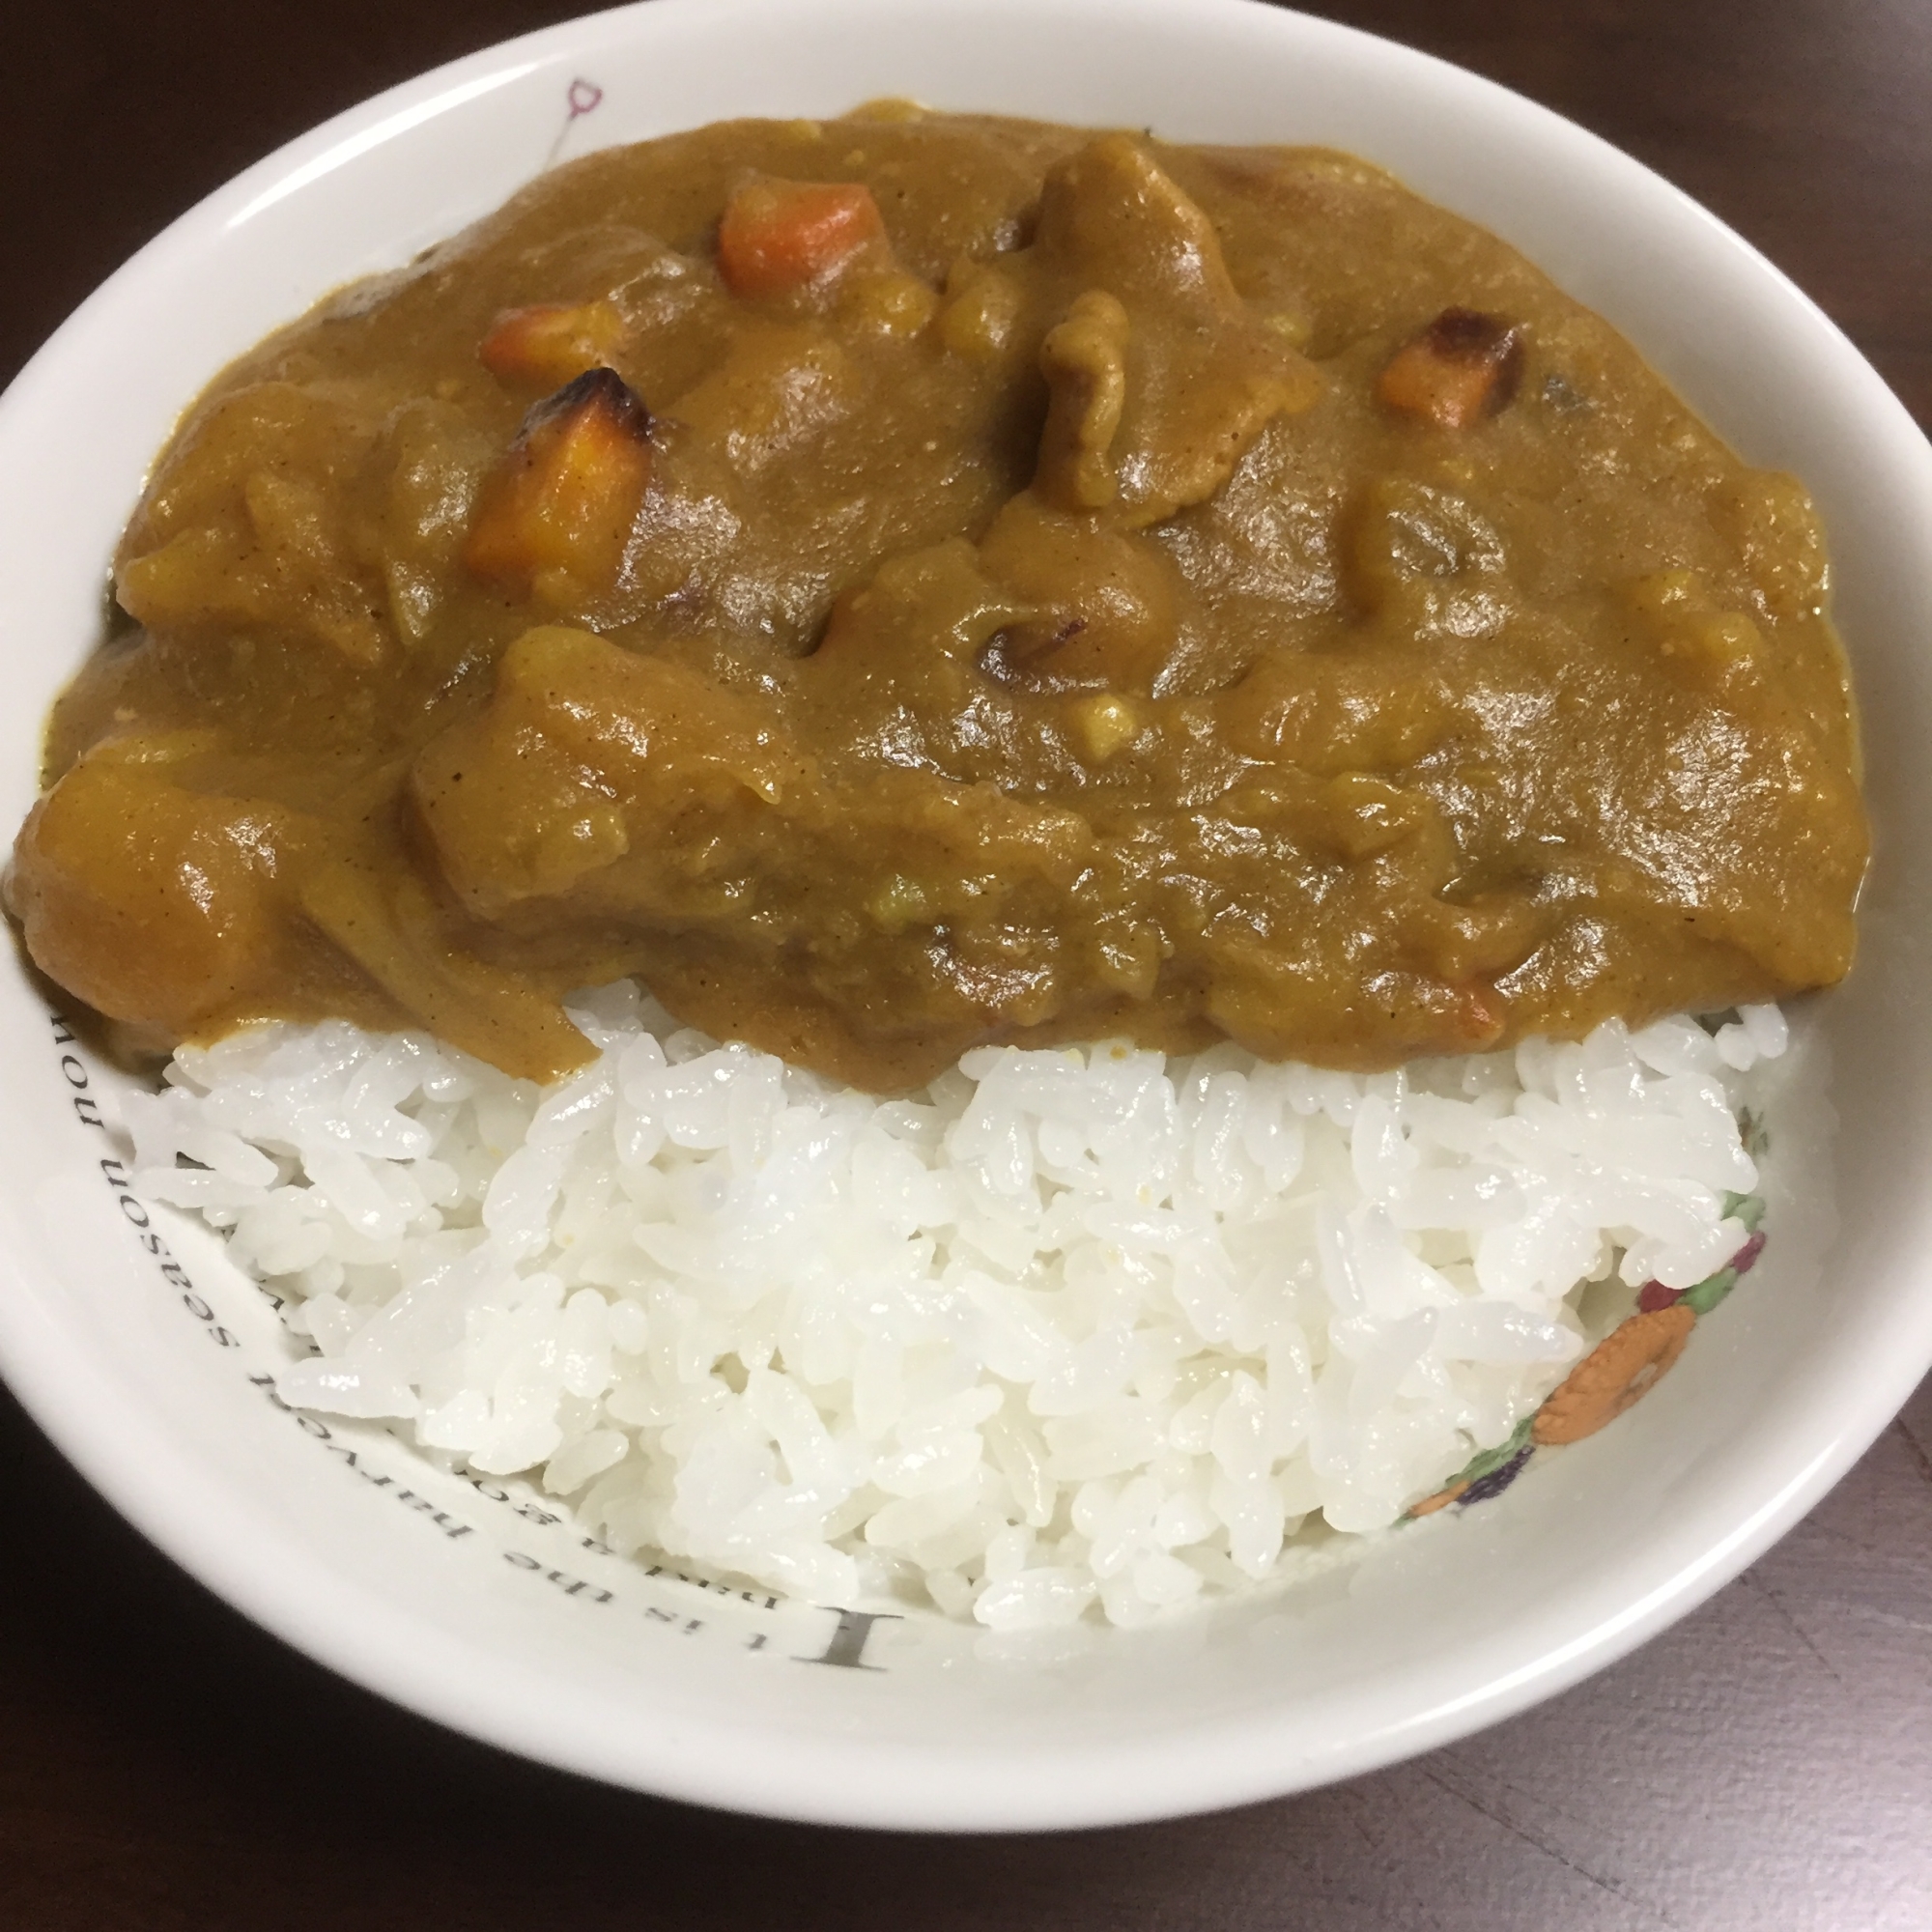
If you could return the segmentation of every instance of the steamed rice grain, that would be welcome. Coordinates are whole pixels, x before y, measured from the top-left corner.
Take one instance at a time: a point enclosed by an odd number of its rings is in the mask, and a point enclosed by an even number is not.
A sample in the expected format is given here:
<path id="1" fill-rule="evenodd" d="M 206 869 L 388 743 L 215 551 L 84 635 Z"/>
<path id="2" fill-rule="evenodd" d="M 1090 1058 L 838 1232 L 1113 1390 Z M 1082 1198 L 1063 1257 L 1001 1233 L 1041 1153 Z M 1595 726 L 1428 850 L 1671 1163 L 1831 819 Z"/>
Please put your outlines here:
<path id="1" fill-rule="evenodd" d="M 980 1049 L 917 1095 L 884 1102 L 679 1026 L 628 981 L 573 1001 L 572 1015 L 602 1051 L 594 1065 L 545 1093 L 417 1033 L 378 1037 L 344 1023 L 263 1026 L 175 1056 L 162 1093 L 128 1097 L 139 1188 L 228 1230 L 234 1259 L 283 1293 L 316 1352 L 280 1378 L 290 1404 L 409 1425 L 418 1444 L 483 1474 L 532 1473 L 611 1547 L 682 1557 L 821 1603 L 925 1602 L 1002 1631 L 1059 1625 L 1094 1613 L 1127 1625 L 1283 1572 L 1315 1538 L 1378 1531 L 1530 1414 L 1595 1337 L 1579 1308 L 1622 1310 L 1643 1281 L 1687 1288 L 1723 1264 L 1748 1232 L 1725 1208 L 1758 1180 L 1737 1124 L 1756 1065 L 1785 1050 L 1779 1010 L 1750 1007 L 1714 1033 L 1686 1018 L 1364 1077 L 1263 1062 L 1228 1045 L 1176 1060 L 1120 1043 L 1054 1051 Z"/>

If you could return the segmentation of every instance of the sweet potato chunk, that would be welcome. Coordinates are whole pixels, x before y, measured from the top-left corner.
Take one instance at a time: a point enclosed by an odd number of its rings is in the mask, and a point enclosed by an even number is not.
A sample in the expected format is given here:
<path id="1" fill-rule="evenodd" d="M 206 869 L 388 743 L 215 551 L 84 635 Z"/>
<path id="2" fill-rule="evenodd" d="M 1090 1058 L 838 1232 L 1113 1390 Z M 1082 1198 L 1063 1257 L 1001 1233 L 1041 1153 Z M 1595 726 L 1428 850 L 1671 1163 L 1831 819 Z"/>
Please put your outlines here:
<path id="1" fill-rule="evenodd" d="M 198 794 L 178 784 L 163 748 L 129 739 L 81 760 L 37 807 L 19 838 L 7 889 L 9 905 L 42 967 L 103 1014 L 171 1041 L 246 1009 L 256 989 L 288 972 L 275 902 L 278 869 L 296 837 L 294 814 L 272 802 Z"/>
<path id="2" fill-rule="evenodd" d="M 369 461 L 371 430 L 347 404 L 281 381 L 250 383 L 219 400 L 198 424 L 189 447 L 159 466 L 152 493 L 123 543 L 118 564 L 118 601 L 140 623 L 156 631 L 274 633 L 312 639 L 352 664 L 373 666 L 384 660 L 386 639 L 376 615 L 381 590 L 361 554 L 334 479 Z"/>
<path id="3" fill-rule="evenodd" d="M 500 315 L 478 348 L 479 358 L 491 373 L 505 382 L 542 384 L 553 388 L 607 362 L 626 332 L 623 319 L 611 302 L 601 300 L 579 305 L 546 303 L 513 309 Z"/>
<path id="4" fill-rule="evenodd" d="M 601 367 L 586 372 L 530 411 L 516 440 L 482 487 L 463 556 L 470 571 L 522 589 L 595 592 L 610 588 L 617 577 L 626 545 L 651 477 L 651 418 L 643 404 L 613 371 Z"/>
<path id="5" fill-rule="evenodd" d="M 867 249 L 884 242 L 886 230 L 870 189 L 856 184 L 797 183 L 758 176 L 743 185 L 728 201 L 720 224 L 718 253 L 720 271 L 733 295 L 754 298 L 782 294 L 831 278 Z"/>
<path id="6" fill-rule="evenodd" d="M 1513 398 L 1520 379 L 1523 353 L 1521 331 L 1498 317 L 1451 306 L 1401 348 L 1381 372 L 1377 390 L 1383 404 L 1448 429 L 1460 429 L 1501 410 Z"/>

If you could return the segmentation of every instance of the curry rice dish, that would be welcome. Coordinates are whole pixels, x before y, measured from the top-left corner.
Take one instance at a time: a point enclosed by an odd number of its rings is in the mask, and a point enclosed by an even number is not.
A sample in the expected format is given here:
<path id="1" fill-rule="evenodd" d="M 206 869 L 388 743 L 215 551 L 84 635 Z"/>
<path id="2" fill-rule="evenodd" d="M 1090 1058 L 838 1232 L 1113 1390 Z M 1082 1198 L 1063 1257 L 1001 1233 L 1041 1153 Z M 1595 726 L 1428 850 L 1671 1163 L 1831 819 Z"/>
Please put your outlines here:
<path id="1" fill-rule="evenodd" d="M 1604 1427 L 1657 1379 L 1758 1255 L 1768 1194 L 1756 1158 L 1787 1036 L 1774 999 L 1843 974 L 1867 840 L 1819 528 L 1800 485 L 1740 465 L 1609 330 L 1500 243 L 1339 154 L 1221 149 L 885 106 L 833 123 L 721 126 L 577 162 L 406 270 L 335 296 L 218 377 L 163 450 L 116 560 L 123 627 L 61 698 L 7 894 L 37 961 L 136 1050 L 177 1048 L 160 1091 L 124 1095 L 137 1188 L 208 1217 L 316 1350 L 275 1378 L 288 1404 L 394 1422 L 478 1475 L 526 1471 L 599 1538 L 836 1605 L 931 1605 L 1005 1634 L 1101 1617 L 1121 1625 L 1325 1562 L 1393 1522 L 1492 1496 L 1536 1454 Z"/>
<path id="2" fill-rule="evenodd" d="M 7 895 L 38 964 L 145 1049 L 211 1040 L 262 1016 L 421 1027 L 515 1075 L 553 1080 L 593 1057 L 560 997 L 635 973 L 680 1020 L 879 1093 L 923 1083 L 976 1044 L 1113 1038 L 1190 1052 L 1224 1037 L 1262 1056 L 1351 1070 L 1783 996 L 1843 976 L 1867 845 L 1846 668 L 1826 613 L 1825 547 L 1803 487 L 1739 462 L 1613 332 L 1499 242 L 1342 154 L 1222 148 L 885 105 L 836 122 L 724 124 L 577 161 L 401 272 L 344 290 L 232 364 L 182 418 L 120 545 L 114 589 L 128 625 L 95 652 L 53 715 L 43 795 L 18 838 Z"/>

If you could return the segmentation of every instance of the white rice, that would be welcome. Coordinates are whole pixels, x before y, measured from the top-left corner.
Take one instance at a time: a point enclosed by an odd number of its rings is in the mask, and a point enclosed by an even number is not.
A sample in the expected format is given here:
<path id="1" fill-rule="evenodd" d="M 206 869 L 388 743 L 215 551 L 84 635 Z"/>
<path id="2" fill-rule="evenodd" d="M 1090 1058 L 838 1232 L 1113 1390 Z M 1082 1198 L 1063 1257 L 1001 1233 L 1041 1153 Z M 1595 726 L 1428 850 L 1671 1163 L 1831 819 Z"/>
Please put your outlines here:
<path id="1" fill-rule="evenodd" d="M 530 1470 L 612 1547 L 686 1557 L 820 1603 L 924 1602 L 1004 1631 L 1100 1615 L 1129 1625 L 1286 1570 L 1313 1539 L 1379 1530 L 1531 1413 L 1590 1342 L 1578 1302 L 1626 1311 L 1635 1283 L 1687 1287 L 1719 1269 L 1747 1236 L 1724 1207 L 1758 1179 L 1737 1126 L 1752 1065 L 1785 1048 L 1779 1010 L 1750 1007 L 1714 1035 L 1688 1018 L 1363 1077 L 1261 1063 L 1231 1046 L 1178 1060 L 1118 1044 L 1065 1051 L 978 1050 L 914 1098 L 883 1102 L 677 1026 L 628 982 L 571 1002 L 602 1058 L 547 1093 L 415 1033 L 377 1037 L 344 1024 L 261 1027 L 176 1056 L 161 1094 L 128 1098 L 140 1189 L 230 1230 L 233 1257 L 290 1298 L 293 1325 L 320 1350 L 280 1380 L 287 1401 L 330 1413 L 407 1421 L 422 1447 L 490 1475 Z"/>

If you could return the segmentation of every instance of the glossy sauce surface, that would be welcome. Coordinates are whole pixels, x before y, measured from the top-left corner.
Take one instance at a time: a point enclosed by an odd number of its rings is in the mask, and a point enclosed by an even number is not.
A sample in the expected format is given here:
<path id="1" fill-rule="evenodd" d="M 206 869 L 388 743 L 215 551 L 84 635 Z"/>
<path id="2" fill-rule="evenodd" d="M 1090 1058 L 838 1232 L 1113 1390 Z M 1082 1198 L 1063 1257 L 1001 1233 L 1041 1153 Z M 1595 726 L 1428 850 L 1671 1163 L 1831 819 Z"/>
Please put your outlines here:
<path id="1" fill-rule="evenodd" d="M 267 1013 L 421 1024 L 516 1072 L 548 1078 L 586 1054 L 556 1003 L 571 987 L 638 970 L 681 1017 L 878 1089 L 926 1078 L 971 1043 L 1127 1035 L 1172 1046 L 1226 1035 L 1264 1054 L 1355 1067 L 1828 984 L 1848 967 L 1866 839 L 1845 668 L 1825 614 L 1825 551 L 1802 487 L 1740 464 L 1614 334 L 1502 244 L 1350 158 L 1316 150 L 1186 150 L 1117 134 L 882 109 L 831 124 L 734 124 L 586 158 L 408 271 L 339 295 L 230 368 L 185 417 L 125 538 L 116 587 L 133 626 L 96 654 L 58 709 L 44 797 L 18 841 L 9 898 L 43 967 L 147 1044 L 212 1036 Z"/>

